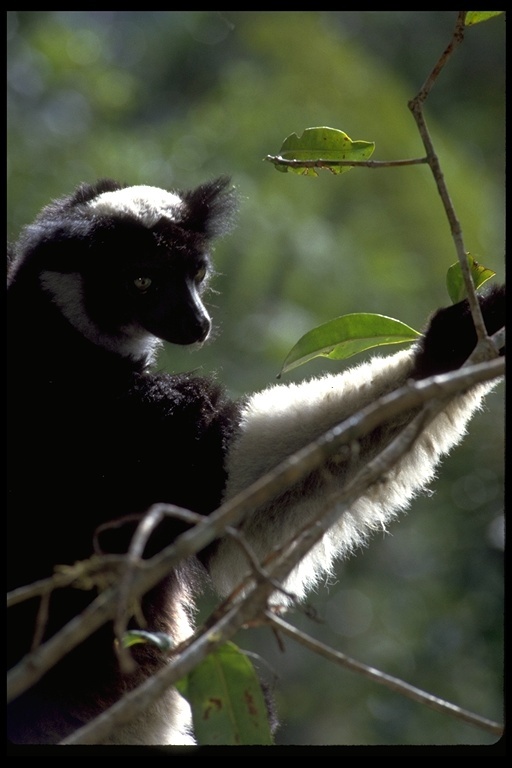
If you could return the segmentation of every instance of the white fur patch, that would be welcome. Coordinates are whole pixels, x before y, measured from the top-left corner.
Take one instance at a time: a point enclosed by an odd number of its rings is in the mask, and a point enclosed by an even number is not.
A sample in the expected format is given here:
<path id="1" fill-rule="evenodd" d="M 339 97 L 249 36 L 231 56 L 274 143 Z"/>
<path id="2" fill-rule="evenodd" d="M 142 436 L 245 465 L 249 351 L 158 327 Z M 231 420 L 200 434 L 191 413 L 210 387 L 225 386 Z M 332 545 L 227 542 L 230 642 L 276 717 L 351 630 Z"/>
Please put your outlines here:
<path id="1" fill-rule="evenodd" d="M 102 216 L 106 216 L 114 214 L 127 214 L 137 219 L 148 228 L 152 228 L 159 219 L 164 218 L 174 222 L 179 221 L 183 210 L 183 200 L 176 194 L 163 189 L 146 185 L 139 185 L 102 193 L 84 205 L 88 210 L 92 210 Z"/>
<path id="2" fill-rule="evenodd" d="M 83 281 L 80 273 L 69 273 L 65 274 L 54 271 L 46 270 L 41 273 L 40 280 L 42 286 L 51 296 L 55 303 L 72 326 L 90 341 L 108 351 L 114 352 L 137 361 L 142 360 L 148 365 L 154 360 L 156 353 L 162 342 L 156 337 L 141 327 L 132 325 L 119 328 L 118 332 L 111 334 L 101 330 L 90 318 L 83 303 Z"/>
<path id="3" fill-rule="evenodd" d="M 228 475 L 225 498 L 231 499 L 289 456 L 382 395 L 392 391 L 405 383 L 412 369 L 414 350 L 408 350 L 386 357 L 376 357 L 341 374 L 327 376 L 298 384 L 273 386 L 252 396 L 248 401 L 242 415 L 241 432 L 231 445 L 226 464 Z M 345 556 L 366 542 L 372 531 L 381 530 L 431 482 L 441 458 L 465 435 L 467 422 L 481 405 L 484 396 L 496 383 L 485 383 L 452 400 L 442 413 L 429 424 L 410 450 L 379 482 L 374 484 L 348 509 L 340 513 L 339 520 L 293 571 L 282 586 L 301 600 L 318 581 L 331 573 L 335 559 Z M 320 513 L 325 503 L 326 492 L 333 490 L 332 484 L 322 487 L 304 488 L 299 500 L 288 497 L 255 512 L 243 523 L 242 530 L 252 549 L 261 559 L 291 539 L 296 532 Z M 237 544 L 227 537 L 222 541 L 210 567 L 213 582 L 222 594 L 229 594 L 249 572 L 246 556 Z M 332 483 L 341 489 L 367 460 L 360 444 L 361 454 L 329 466 Z M 401 429 L 398 422 L 391 430 L 380 430 L 380 441 L 365 447 L 372 451 L 383 448 L 395 428 Z M 287 599 L 277 592 L 272 601 L 282 605 Z"/>

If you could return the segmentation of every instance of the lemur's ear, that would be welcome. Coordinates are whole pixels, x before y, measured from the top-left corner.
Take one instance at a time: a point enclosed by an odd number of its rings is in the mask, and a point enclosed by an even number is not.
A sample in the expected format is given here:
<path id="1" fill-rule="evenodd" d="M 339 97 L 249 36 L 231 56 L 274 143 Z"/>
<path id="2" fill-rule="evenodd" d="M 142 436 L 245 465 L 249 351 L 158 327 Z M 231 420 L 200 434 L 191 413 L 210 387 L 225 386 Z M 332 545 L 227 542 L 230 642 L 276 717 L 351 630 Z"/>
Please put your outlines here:
<path id="1" fill-rule="evenodd" d="M 220 177 L 183 194 L 183 198 L 186 212 L 179 224 L 189 230 L 203 234 L 209 237 L 216 237 L 226 234 L 233 228 L 235 215 L 238 207 L 238 199 L 229 177 Z"/>

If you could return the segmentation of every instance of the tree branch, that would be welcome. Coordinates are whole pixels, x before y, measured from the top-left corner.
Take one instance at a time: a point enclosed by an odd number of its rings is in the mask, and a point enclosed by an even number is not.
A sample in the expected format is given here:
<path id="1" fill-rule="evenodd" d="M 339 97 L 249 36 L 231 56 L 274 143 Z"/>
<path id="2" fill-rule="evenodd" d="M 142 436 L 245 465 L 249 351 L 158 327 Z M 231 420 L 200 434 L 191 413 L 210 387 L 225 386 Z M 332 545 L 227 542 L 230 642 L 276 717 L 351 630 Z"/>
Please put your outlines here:
<path id="1" fill-rule="evenodd" d="M 330 430 L 313 443 L 289 458 L 238 496 L 224 504 L 207 518 L 201 518 L 193 528 L 183 534 L 171 545 L 150 560 L 140 562 L 133 574 L 131 599 L 137 599 L 165 577 L 184 558 L 199 551 L 221 535 L 227 526 L 236 525 L 255 508 L 267 502 L 320 466 L 343 445 L 359 439 L 387 419 L 396 417 L 400 412 L 411 410 L 432 399 L 452 396 L 472 385 L 504 375 L 504 359 L 500 358 L 489 362 L 467 367 L 454 372 L 411 383 L 377 401 L 343 423 Z M 85 611 L 70 622 L 56 635 L 34 652 L 25 657 L 8 675 L 8 700 L 11 700 L 35 683 L 63 656 L 106 622 L 115 617 L 119 601 L 119 586 L 112 586 L 97 597 Z M 283 579 L 321 535 L 321 526 L 327 529 L 340 514 L 339 507 L 335 513 L 330 509 L 325 509 L 325 520 L 314 522 L 310 528 L 294 539 L 291 554 L 287 552 L 264 565 L 269 575 L 269 580 L 249 589 L 249 596 L 257 589 L 262 590 L 261 602 L 255 598 L 258 606 L 265 605 L 267 598 L 275 589 L 275 582 Z M 359 475 L 342 496 L 347 504 L 365 490 Z M 259 614 L 248 607 L 244 597 L 241 623 L 236 619 L 229 625 L 237 628 L 250 619 L 255 620 Z M 338 493 L 335 498 L 338 504 L 342 495 Z M 407 444 L 402 444 L 402 450 L 407 450 Z M 375 460 L 367 468 L 375 465 Z M 231 632 L 223 640 L 229 639 Z"/>
<path id="2" fill-rule="evenodd" d="M 313 521 L 277 553 L 265 559 L 262 564 L 270 578 L 263 581 L 249 578 L 243 586 L 243 597 L 240 588 L 216 610 L 203 631 L 166 667 L 114 705 L 110 709 L 66 739 L 62 744 L 77 744 L 96 743 L 107 736 L 114 729 L 141 713 L 170 686 L 194 668 L 209 652 L 230 639 L 244 625 L 259 619 L 266 608 L 269 597 L 275 589 L 274 582 L 283 580 L 345 510 L 385 471 L 409 451 L 412 443 L 424 427 L 426 421 L 434 417 L 444 406 L 444 401 L 462 382 L 482 380 L 480 376 L 489 377 L 489 371 L 484 369 L 490 365 L 494 374 L 504 370 L 503 358 L 489 364 L 476 366 L 415 383 L 381 399 L 380 407 L 385 409 L 390 402 L 394 407 L 397 399 L 409 405 L 410 388 L 414 395 L 428 403 L 412 423 L 378 456 L 367 465 L 341 493 L 334 493 L 326 501 L 321 517 Z M 330 447 L 342 439 L 345 443 L 353 425 L 341 425 L 320 438 L 310 449 L 325 440 L 329 434 Z M 218 515 L 226 507 L 229 515 L 236 499 L 219 508 Z M 375 411 L 373 405 L 360 413 Z M 276 471 L 285 470 L 286 460 Z M 261 484 L 259 480 L 247 492 Z M 194 536 L 193 530 L 182 536 Z M 267 479 L 276 473 L 268 473 Z"/>
<path id="3" fill-rule="evenodd" d="M 398 167 L 415 165 L 428 163 L 428 157 L 409 159 L 382 161 L 371 160 L 363 161 L 339 160 L 308 160 L 286 159 L 277 154 L 276 156 L 268 155 L 264 158 L 274 164 L 288 167 L 329 169 L 331 167 L 364 167 L 376 169 L 381 168 Z"/>
<path id="4" fill-rule="evenodd" d="M 427 162 L 432 172 L 449 224 L 457 255 L 461 268 L 468 300 L 479 343 L 485 343 L 487 333 L 480 306 L 478 301 L 467 258 L 467 251 L 464 244 L 461 226 L 451 199 L 448 190 L 438 157 L 433 145 L 423 112 L 423 106 L 437 78 L 448 61 L 464 38 L 466 11 L 460 11 L 458 15 L 451 41 L 440 57 L 418 94 L 408 104 L 416 123 L 421 138 L 426 151 Z"/>
<path id="5" fill-rule="evenodd" d="M 266 616 L 268 622 L 273 629 L 286 635 L 316 653 L 339 665 L 351 670 L 397 693 L 437 711 L 463 721 L 499 737 L 503 734 L 503 725 L 466 710 L 426 692 L 399 679 L 360 662 L 314 639 L 310 636 L 302 632 L 268 610 Z"/>

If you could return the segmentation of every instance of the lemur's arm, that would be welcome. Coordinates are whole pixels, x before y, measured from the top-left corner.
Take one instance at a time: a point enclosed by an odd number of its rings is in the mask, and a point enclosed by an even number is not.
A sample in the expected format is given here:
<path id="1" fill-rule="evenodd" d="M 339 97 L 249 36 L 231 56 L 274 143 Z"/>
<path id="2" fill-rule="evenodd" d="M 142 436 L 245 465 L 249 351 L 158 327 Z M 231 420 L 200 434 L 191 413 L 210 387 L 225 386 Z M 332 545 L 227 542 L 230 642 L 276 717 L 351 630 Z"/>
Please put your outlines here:
<path id="1" fill-rule="evenodd" d="M 409 381 L 458 368 L 470 354 L 477 339 L 466 302 L 438 311 L 433 317 L 425 335 L 413 348 L 385 357 L 378 356 L 341 374 L 326 376 L 299 384 L 273 386 L 250 397 L 243 412 L 239 434 L 231 446 L 227 459 L 228 482 L 225 497 L 231 498 L 296 451 L 375 400 Z M 463 437 L 467 423 L 496 382 L 479 385 L 456 397 L 427 427 L 410 450 L 382 480 L 372 486 L 340 518 L 323 539 L 297 567 L 286 582 L 285 588 L 301 598 L 315 582 L 332 568 L 333 561 L 360 545 L 374 529 L 381 529 L 433 479 L 438 463 Z M 281 545 L 320 511 L 328 487 L 318 475 L 310 478 L 274 503 L 255 511 L 244 524 L 243 532 L 259 557 L 264 557 L 274 547 Z M 414 414 L 405 414 L 399 420 L 384 425 L 361 441 L 357 455 L 329 463 L 329 474 L 341 487 L 403 428 Z M 214 582 L 221 593 L 229 593 L 248 571 L 246 557 L 236 543 L 226 538 L 220 545 L 210 564 Z M 480 301 L 490 335 L 504 324 L 504 288 L 496 288 Z"/>

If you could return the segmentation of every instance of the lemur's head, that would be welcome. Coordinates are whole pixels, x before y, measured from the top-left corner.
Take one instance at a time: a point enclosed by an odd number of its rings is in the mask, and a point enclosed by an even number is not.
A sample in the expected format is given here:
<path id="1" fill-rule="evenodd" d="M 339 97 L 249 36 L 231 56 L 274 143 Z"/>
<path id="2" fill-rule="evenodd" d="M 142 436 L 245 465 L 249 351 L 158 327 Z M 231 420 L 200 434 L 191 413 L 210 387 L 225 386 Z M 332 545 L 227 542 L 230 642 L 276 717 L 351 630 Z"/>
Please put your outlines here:
<path id="1" fill-rule="evenodd" d="M 211 240 L 230 229 L 236 207 L 236 197 L 228 179 L 220 178 L 183 194 L 149 186 L 124 186 L 110 180 L 103 180 L 93 185 L 83 184 L 70 196 L 52 202 L 24 232 L 20 239 L 12 270 L 11 283 L 36 275 L 42 289 L 70 323 L 87 338 L 105 348 L 136 359 L 146 358 L 159 339 L 183 345 L 205 342 L 211 328 L 210 318 L 201 298 L 212 272 L 210 256 Z"/>

